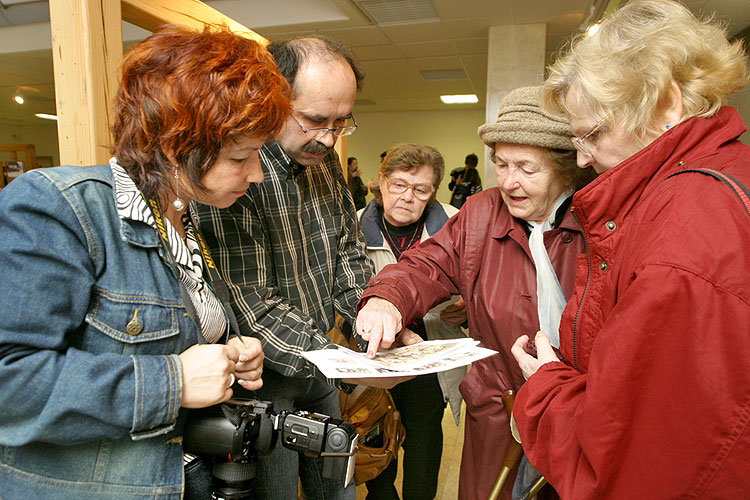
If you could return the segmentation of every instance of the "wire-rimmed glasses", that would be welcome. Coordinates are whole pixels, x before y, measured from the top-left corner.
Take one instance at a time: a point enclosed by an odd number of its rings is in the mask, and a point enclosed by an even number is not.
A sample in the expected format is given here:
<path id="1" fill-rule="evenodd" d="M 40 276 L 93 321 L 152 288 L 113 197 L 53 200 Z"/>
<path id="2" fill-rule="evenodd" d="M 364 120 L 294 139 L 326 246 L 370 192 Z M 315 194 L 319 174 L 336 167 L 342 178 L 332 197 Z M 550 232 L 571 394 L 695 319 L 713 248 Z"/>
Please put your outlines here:
<path id="1" fill-rule="evenodd" d="M 423 183 L 415 184 L 410 184 L 404 180 L 398 177 L 387 177 L 386 180 L 387 186 L 390 193 L 395 195 L 402 194 L 411 188 L 414 197 L 422 201 L 426 201 L 429 200 L 434 192 L 434 187 L 430 184 Z"/>
<path id="2" fill-rule="evenodd" d="M 598 131 L 598 130 L 604 122 L 600 119 L 589 132 L 584 135 L 580 137 L 574 137 L 570 139 L 575 148 L 586 156 L 593 157 L 593 155 L 585 144 L 585 140 Z"/>
<path id="3" fill-rule="evenodd" d="M 349 136 L 358 128 L 353 116 L 350 118 L 353 124 L 340 127 L 329 128 L 325 127 L 305 128 L 300 123 L 292 114 L 292 118 L 302 131 L 306 134 L 309 132 L 316 132 L 316 134 L 313 138 L 313 140 L 317 140 L 321 138 L 326 134 L 330 132 L 335 136 Z"/>

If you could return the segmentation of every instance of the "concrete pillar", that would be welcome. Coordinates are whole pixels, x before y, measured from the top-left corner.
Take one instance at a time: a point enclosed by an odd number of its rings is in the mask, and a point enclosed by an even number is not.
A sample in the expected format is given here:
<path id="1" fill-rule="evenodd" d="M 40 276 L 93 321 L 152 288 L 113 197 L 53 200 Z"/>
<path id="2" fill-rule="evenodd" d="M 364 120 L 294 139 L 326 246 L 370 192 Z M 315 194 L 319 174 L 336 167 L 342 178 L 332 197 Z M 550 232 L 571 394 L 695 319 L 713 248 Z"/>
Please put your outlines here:
<path id="1" fill-rule="evenodd" d="M 509 92 L 517 87 L 541 84 L 544 80 L 546 40 L 546 24 L 527 24 L 490 27 L 489 32 L 487 77 L 486 122 L 496 120 L 501 99 Z M 493 187 L 497 185 L 493 165 L 489 156 L 491 151 L 485 147 L 483 181 L 484 188 Z"/>

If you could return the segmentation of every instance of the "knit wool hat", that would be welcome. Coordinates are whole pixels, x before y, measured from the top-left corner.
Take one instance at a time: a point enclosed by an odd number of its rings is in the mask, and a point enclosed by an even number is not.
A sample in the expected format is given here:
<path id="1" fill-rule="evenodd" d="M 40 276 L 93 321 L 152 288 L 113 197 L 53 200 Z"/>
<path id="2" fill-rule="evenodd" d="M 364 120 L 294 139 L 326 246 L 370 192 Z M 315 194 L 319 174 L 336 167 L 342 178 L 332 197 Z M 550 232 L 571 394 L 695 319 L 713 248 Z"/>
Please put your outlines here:
<path id="1" fill-rule="evenodd" d="M 501 102 L 498 117 L 495 122 L 487 123 L 478 128 L 479 137 L 486 145 L 492 148 L 497 142 L 537 146 L 553 149 L 568 150 L 575 149 L 571 141 L 573 135 L 570 129 L 568 121 L 564 118 L 551 115 L 542 110 L 539 105 L 541 86 L 517 88 L 506 95 Z"/>

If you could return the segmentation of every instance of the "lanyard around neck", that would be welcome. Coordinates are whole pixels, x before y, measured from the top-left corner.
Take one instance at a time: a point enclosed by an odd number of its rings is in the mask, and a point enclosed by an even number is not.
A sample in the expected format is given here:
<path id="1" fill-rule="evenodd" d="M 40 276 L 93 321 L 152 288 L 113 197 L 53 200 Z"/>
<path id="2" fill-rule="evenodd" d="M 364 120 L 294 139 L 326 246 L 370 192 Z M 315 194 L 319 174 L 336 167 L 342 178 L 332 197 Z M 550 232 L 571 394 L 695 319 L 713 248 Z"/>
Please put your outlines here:
<path id="1" fill-rule="evenodd" d="M 230 326 L 230 336 L 234 335 L 240 338 L 239 331 L 239 326 L 230 304 L 229 292 L 225 282 L 220 276 L 212 258 L 197 227 L 193 224 L 194 233 L 200 249 L 206 272 L 204 275 L 209 285 L 222 305 Z M 165 224 L 159 205 L 156 200 L 149 199 L 148 203 L 153 215 L 160 243 L 172 270 L 178 281 L 182 299 L 189 315 L 200 330 L 200 325 L 195 308 L 184 285 L 177 274 L 177 265 L 172 255 Z M 198 338 L 203 339 L 202 333 Z"/>

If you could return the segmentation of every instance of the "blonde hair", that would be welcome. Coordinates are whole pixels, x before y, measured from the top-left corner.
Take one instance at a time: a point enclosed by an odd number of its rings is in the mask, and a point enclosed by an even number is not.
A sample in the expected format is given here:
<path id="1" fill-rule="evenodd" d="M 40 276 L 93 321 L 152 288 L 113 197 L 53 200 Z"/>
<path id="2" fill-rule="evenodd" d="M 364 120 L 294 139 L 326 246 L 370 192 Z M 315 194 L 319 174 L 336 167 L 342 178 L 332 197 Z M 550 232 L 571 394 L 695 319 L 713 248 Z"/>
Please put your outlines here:
<path id="1" fill-rule="evenodd" d="M 572 41 L 570 51 L 550 68 L 550 74 L 543 88 L 543 106 L 551 112 L 561 114 L 568 110 L 565 100 L 567 94 L 572 91 L 578 99 L 578 104 L 595 117 L 621 129 L 645 145 L 647 136 L 657 131 L 656 119 L 670 103 L 672 81 L 682 92 L 682 121 L 698 116 L 711 117 L 732 93 L 742 88 L 747 82 L 746 56 L 741 41 L 728 42 L 725 29 L 711 19 L 699 21 L 686 7 L 674 0 L 633 0 L 603 21 L 597 34 L 587 38 L 582 34 Z"/>

